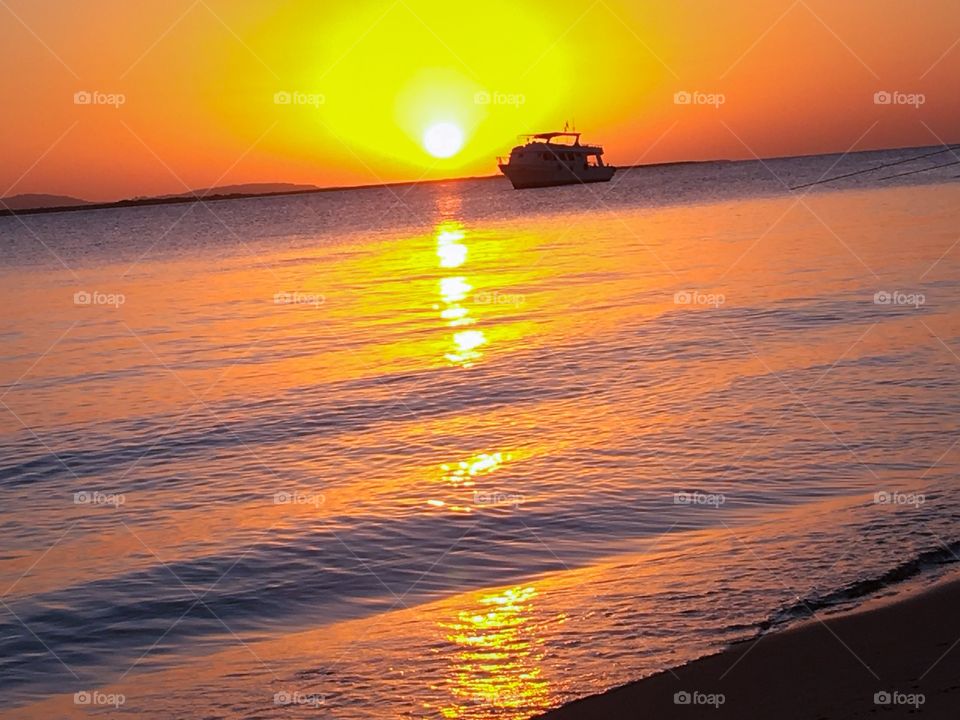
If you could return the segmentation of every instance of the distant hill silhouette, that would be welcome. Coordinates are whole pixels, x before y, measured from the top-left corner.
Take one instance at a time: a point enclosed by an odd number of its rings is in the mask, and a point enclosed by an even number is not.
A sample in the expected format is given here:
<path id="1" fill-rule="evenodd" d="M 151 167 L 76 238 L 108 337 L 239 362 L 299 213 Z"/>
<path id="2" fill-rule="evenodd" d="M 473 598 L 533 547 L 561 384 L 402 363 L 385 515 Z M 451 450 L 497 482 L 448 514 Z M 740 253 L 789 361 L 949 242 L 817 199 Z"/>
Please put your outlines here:
<path id="1" fill-rule="evenodd" d="M 99 203 L 68 196 L 34 193 L 20 194 L 0 199 L 0 215 L 13 211 L 61 209 L 84 207 L 94 208 L 119 207 L 134 205 L 163 204 L 194 199 L 220 199 L 279 194 L 310 192 L 320 190 L 317 186 L 310 184 L 284 183 L 247 183 L 192 190 L 182 193 L 131 198 L 115 202 Z"/>
<path id="2" fill-rule="evenodd" d="M 319 189 L 317 185 L 290 183 L 247 183 L 241 184 L 219 186 L 211 188 L 198 189 L 169 195 L 155 196 L 159 199 L 205 197 L 213 196 L 258 194 L 258 195 L 306 191 Z"/>
<path id="3" fill-rule="evenodd" d="M 494 180 L 501 176 L 490 175 L 469 177 L 436 179 L 360 185 L 323 187 L 307 184 L 283 183 L 253 183 L 194 190 L 182 194 L 158 196 L 142 196 L 111 202 L 94 202 L 65 198 L 74 204 L 35 205 L 16 207 L 0 205 L 0 216 L 84 210 L 115 209 L 129 207 L 215 201 L 287 195 L 307 194 L 371 188 L 400 187 L 435 184 L 469 180 Z M 33 197 L 58 197 L 33 195 Z"/>
<path id="4" fill-rule="evenodd" d="M 6 209 L 17 210 L 38 208 L 71 207 L 89 204 L 89 201 L 69 196 L 37 193 L 24 193 L 0 199 L 0 209 Z"/>

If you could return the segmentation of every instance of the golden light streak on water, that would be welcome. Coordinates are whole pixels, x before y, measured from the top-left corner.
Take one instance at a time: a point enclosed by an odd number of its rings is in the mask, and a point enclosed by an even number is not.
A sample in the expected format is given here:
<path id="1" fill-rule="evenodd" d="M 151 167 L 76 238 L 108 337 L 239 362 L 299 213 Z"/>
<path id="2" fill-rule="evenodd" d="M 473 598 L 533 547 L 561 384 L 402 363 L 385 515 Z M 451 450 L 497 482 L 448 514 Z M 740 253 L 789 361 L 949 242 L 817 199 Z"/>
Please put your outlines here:
<path id="1" fill-rule="evenodd" d="M 477 598 L 474 605 L 458 612 L 455 620 L 439 623 L 446 634 L 446 639 L 458 648 L 451 660 L 445 685 L 451 695 L 451 703 L 440 709 L 443 717 L 460 718 L 479 705 L 491 706 L 502 712 L 511 710 L 524 711 L 515 715 L 507 713 L 500 717 L 526 717 L 531 709 L 548 707 L 549 686 L 540 666 L 544 652 L 531 618 L 538 592 L 533 585 L 518 586 Z"/>

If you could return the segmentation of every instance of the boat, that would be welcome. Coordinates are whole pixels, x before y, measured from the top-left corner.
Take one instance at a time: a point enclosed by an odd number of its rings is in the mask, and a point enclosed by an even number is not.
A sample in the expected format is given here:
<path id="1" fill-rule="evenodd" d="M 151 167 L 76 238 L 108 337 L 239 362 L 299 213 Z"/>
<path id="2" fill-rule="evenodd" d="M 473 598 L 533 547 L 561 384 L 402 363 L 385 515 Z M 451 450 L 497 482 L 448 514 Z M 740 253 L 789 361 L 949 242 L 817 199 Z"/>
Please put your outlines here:
<path id="1" fill-rule="evenodd" d="M 599 145 L 580 145 L 581 132 L 547 132 L 522 136 L 526 141 L 521 145 L 514 147 L 508 157 L 498 157 L 498 167 L 511 182 L 515 189 L 522 189 L 609 181 L 615 173 L 615 167 L 603 164 L 603 148 Z"/>

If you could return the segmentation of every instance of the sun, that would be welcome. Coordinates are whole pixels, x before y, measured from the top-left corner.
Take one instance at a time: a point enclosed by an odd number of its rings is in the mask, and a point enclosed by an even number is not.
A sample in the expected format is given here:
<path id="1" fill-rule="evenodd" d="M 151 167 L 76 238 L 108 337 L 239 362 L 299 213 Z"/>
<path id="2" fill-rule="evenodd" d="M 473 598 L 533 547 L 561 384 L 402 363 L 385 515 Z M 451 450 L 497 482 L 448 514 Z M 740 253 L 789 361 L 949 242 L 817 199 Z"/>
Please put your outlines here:
<path id="1" fill-rule="evenodd" d="M 441 122 L 430 126 L 423 135 L 423 146 L 429 154 L 437 158 L 448 158 L 459 152 L 463 145 L 463 133 L 457 125 L 447 122 Z"/>

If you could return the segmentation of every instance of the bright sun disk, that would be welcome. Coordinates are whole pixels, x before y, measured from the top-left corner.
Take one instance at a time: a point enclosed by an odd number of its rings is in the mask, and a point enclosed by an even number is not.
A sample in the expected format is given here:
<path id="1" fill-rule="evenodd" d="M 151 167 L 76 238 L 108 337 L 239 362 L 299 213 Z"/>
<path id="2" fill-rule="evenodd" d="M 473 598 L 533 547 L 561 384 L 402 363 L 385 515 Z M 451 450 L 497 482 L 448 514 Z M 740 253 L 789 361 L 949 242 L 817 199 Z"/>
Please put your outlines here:
<path id="1" fill-rule="evenodd" d="M 429 154 L 438 158 L 448 158 L 454 155 L 463 147 L 463 134 L 459 127 L 450 122 L 442 122 L 430 126 L 423 135 L 423 146 Z"/>

